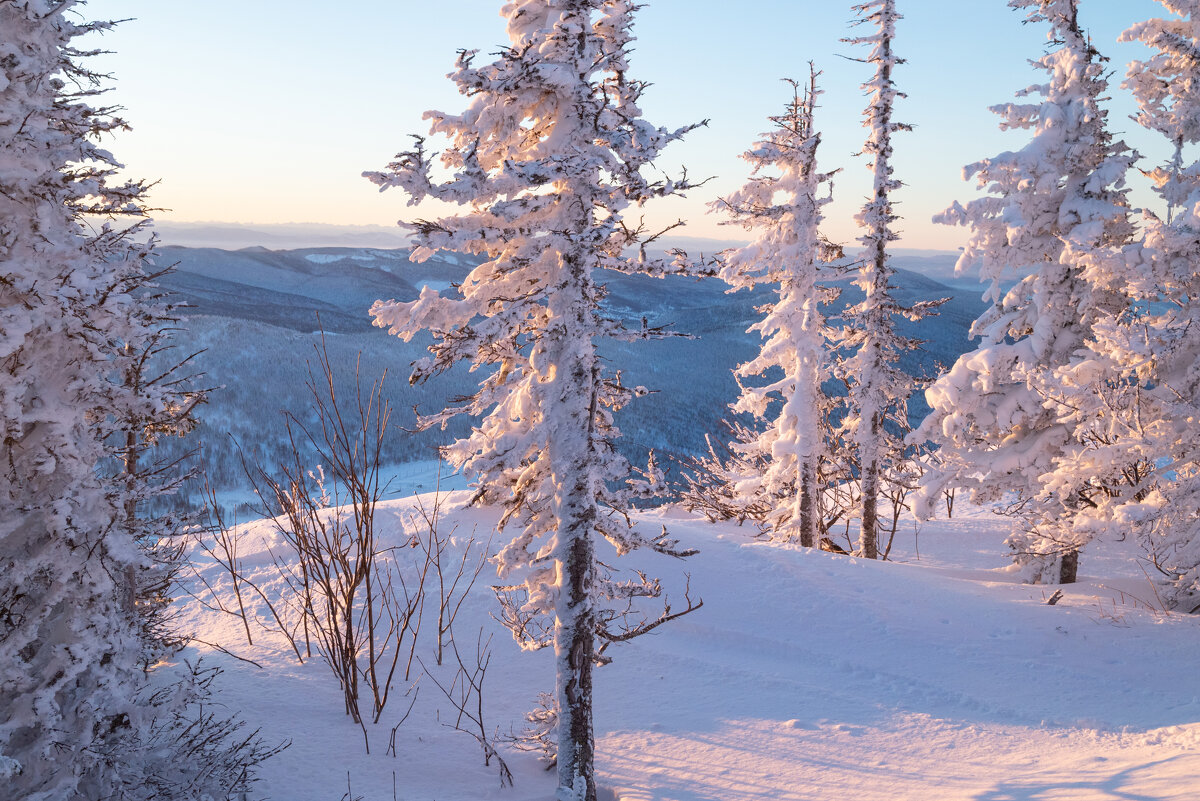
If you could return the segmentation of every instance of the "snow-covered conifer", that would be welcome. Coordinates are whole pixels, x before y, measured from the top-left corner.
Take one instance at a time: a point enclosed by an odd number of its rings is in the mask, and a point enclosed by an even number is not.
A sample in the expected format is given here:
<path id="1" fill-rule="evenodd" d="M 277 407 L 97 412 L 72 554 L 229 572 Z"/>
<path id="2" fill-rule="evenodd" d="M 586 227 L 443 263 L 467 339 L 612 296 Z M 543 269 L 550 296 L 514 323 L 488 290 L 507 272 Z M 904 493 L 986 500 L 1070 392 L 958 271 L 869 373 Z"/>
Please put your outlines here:
<path id="1" fill-rule="evenodd" d="M 896 365 L 901 352 L 917 347 L 918 341 L 900 335 L 895 328 L 898 316 L 919 321 L 944 300 L 921 302 L 905 308 L 894 299 L 888 244 L 899 238 L 892 225 L 897 220 L 890 195 L 903 184 L 892 176 L 892 134 L 912 129 L 909 125 L 893 120 L 894 100 L 905 95 L 896 88 L 892 71 L 905 60 L 897 57 L 892 47 L 898 15 L 895 0 L 870 0 L 855 6 L 855 24 L 871 24 L 875 32 L 845 40 L 850 44 L 868 46 L 871 52 L 863 61 L 876 66 L 873 78 L 862 85 L 869 97 L 863 124 L 870 132 L 863 148 L 874 176 L 873 193 L 855 219 L 864 234 L 857 240 L 863 244 L 862 262 L 854 283 L 864 294 L 863 300 L 843 310 L 840 347 L 850 354 L 839 367 L 849 386 L 848 408 L 843 424 L 845 440 L 856 450 L 861 496 L 861 531 L 858 552 L 866 558 L 878 558 L 878 505 L 881 477 L 902 456 L 903 446 L 896 432 L 887 431 L 887 419 L 905 419 L 914 381 Z"/>
<path id="2" fill-rule="evenodd" d="M 1168 208 L 1166 218 L 1144 211 L 1143 235 L 1127 277 L 1128 307 L 1122 315 L 1099 321 L 1094 328 L 1096 356 L 1120 364 L 1131 376 L 1103 396 L 1108 408 L 1091 415 L 1104 445 L 1086 453 L 1081 469 L 1100 473 L 1110 464 L 1139 466 L 1119 490 L 1097 496 L 1094 503 L 1077 515 L 1076 527 L 1091 535 L 1133 531 L 1148 547 L 1153 563 L 1164 576 L 1163 600 L 1192 612 L 1200 608 L 1200 456 L 1200 435 L 1194 423 L 1200 416 L 1200 284 L 1200 162 L 1183 163 L 1184 147 L 1200 142 L 1200 3 L 1192 0 L 1163 0 L 1163 5 L 1180 17 L 1148 20 L 1132 27 L 1120 38 L 1141 41 L 1158 52 L 1148 60 L 1131 62 L 1124 86 L 1132 90 L 1140 108 L 1139 123 L 1162 134 L 1174 147 L 1170 164 L 1151 173 Z"/>
<path id="3" fill-rule="evenodd" d="M 110 292 L 114 267 L 106 263 L 108 235 L 84 236 L 80 214 L 138 207 L 140 186 L 107 186 L 113 159 L 95 144 L 94 137 L 122 123 L 86 104 L 94 78 L 73 61 L 72 38 L 96 27 L 67 20 L 73 2 L 0 3 L 0 235 L 3 278 L 0 282 L 0 364 L 0 423 L 3 427 L 0 534 L 0 756 L 19 762 L 20 770 L 5 786 L 14 797 L 64 798 L 111 792 L 113 770 L 104 758 L 110 742 L 130 727 L 142 653 L 129 579 L 141 558 L 119 525 L 119 512 L 96 473 L 106 454 L 101 426 L 116 399 L 111 379 L 111 346 L 131 297 Z"/>
<path id="4" fill-rule="evenodd" d="M 752 168 L 752 177 L 742 189 L 713 204 L 747 229 L 759 232 L 754 243 L 728 254 L 720 276 L 736 291 L 766 284 L 778 284 L 778 299 L 766 309 L 766 316 L 748 330 L 759 333 L 765 341 L 757 357 L 735 369 L 740 381 L 773 372 L 772 380 L 761 386 L 743 385 L 740 399 L 731 408 L 771 422 L 767 428 L 729 446 L 740 456 L 736 463 L 762 466 L 752 475 L 722 475 L 732 488 L 731 502 L 758 504 L 766 501 L 767 516 L 762 524 L 808 548 L 817 545 L 820 488 L 817 469 L 825 449 L 822 381 L 830 374 L 829 333 L 820 306 L 832 300 L 834 292 L 817 283 L 819 265 L 841 255 L 839 250 L 819 233 L 823 207 L 830 202 L 832 173 L 819 173 L 815 156 L 821 138 L 813 123 L 818 92 L 815 70 L 802 97 L 797 83 L 791 82 L 794 96 L 782 115 L 771 117 L 774 127 L 742 155 Z M 830 192 L 822 193 L 822 184 L 830 184 Z"/>
<path id="5" fill-rule="evenodd" d="M 153 685 L 143 668 L 167 647 L 156 620 L 144 616 L 139 600 L 160 586 L 164 574 L 145 545 L 144 526 L 130 517 L 148 491 L 145 481 L 120 477 L 128 424 L 163 419 L 165 390 L 130 386 L 128 368 L 161 321 L 158 307 L 144 302 L 150 245 L 134 241 L 144 219 L 142 183 L 115 180 L 117 164 L 98 139 L 125 124 L 109 108 L 92 105 L 103 78 L 82 65 L 91 52 L 74 46 L 79 36 L 108 29 L 109 24 L 80 21 L 74 0 L 8 0 L 0 3 L 0 511 L 0 775 L 5 799 L 200 797 L 224 798 L 238 789 L 246 764 L 236 760 L 220 766 L 197 766 L 192 757 L 220 752 L 237 722 L 185 720 L 190 702 L 206 692 L 211 678 Z"/>
<path id="6" fill-rule="evenodd" d="M 1124 470 L 1103 492 L 1092 493 L 1071 520 L 1077 538 L 1136 535 L 1144 544 L 1165 585 L 1159 594 L 1166 603 L 1194 612 L 1200 610 L 1200 449 L 1200 333 L 1200 269 L 1200 191 L 1185 199 L 1170 224 L 1148 213 L 1129 285 L 1132 302 L 1124 314 L 1098 321 L 1093 330 L 1094 365 L 1120 364 L 1125 379 L 1106 384 L 1092 409 L 1080 404 L 1092 446 L 1069 455 L 1062 462 L 1083 476 L 1101 477 L 1111 474 L 1115 464 Z"/>
<path id="7" fill-rule="evenodd" d="M 1200 176 L 1194 168 L 1185 171 L 1183 164 L 1183 148 L 1200 141 L 1200 84 L 1197 80 L 1197 66 L 1200 56 L 1197 46 L 1200 41 L 1200 3 L 1195 0 L 1158 0 L 1178 17 L 1170 19 L 1155 18 L 1136 24 L 1121 34 L 1119 42 L 1139 41 L 1157 51 L 1150 59 L 1130 62 L 1123 88 L 1132 91 L 1139 107 L 1137 122 L 1165 136 L 1174 148 L 1171 162 L 1149 173 L 1157 185 L 1156 189 L 1168 203 L 1167 222 L 1173 218 L 1175 209 L 1181 207 L 1193 191 L 1200 187 Z"/>
<path id="8" fill-rule="evenodd" d="M 199 522 L 196 515 L 173 502 L 173 497 L 197 471 L 190 462 L 196 450 L 180 454 L 161 447 L 170 437 L 184 437 L 196 428 L 195 408 L 206 400 L 207 390 L 200 388 L 190 366 L 197 353 L 180 351 L 180 308 L 155 283 L 172 268 L 154 268 L 155 238 L 137 244 L 133 235 L 145 232 L 149 221 L 144 219 L 122 229 L 109 229 L 104 235 L 114 239 L 108 246 L 110 266 L 124 265 L 112 273 L 113 284 L 106 292 L 136 298 L 124 311 L 130 317 L 114 341 L 112 375 L 120 384 L 120 403 L 114 403 L 103 423 L 111 431 L 104 437 L 112 456 L 105 466 L 106 490 L 123 513 L 121 525 L 147 558 L 128 583 L 136 594 L 147 664 L 152 664 L 183 643 L 180 632 L 172 631 L 168 608 L 176 574 L 183 561 L 188 531 Z"/>
<path id="9" fill-rule="evenodd" d="M 1110 466 L 1105 474 L 1088 476 L 1068 463 L 1093 444 L 1088 409 L 1099 409 L 1105 384 L 1118 388 L 1123 380 L 1088 349 L 1096 323 L 1124 312 L 1125 247 L 1132 235 L 1123 182 L 1134 156 L 1107 132 L 1101 100 L 1107 88 L 1103 60 L 1077 22 L 1077 0 L 1010 0 L 1010 7 L 1026 10 L 1026 22 L 1047 23 L 1051 49 L 1033 64 L 1047 74 L 1048 82 L 1019 92 L 1019 97 L 1040 96 L 1040 101 L 995 106 L 1002 128 L 1031 130 L 1031 139 L 1023 148 L 969 165 L 963 172 L 991 194 L 962 206 L 957 203 L 936 218 L 940 223 L 969 225 L 973 232 L 957 266 L 961 272 L 977 267 L 991 286 L 984 298 L 992 305 L 973 325 L 972 334 L 982 339 L 978 348 L 963 355 L 925 394 L 932 410 L 918 434 L 938 446 L 938 467 L 926 474 L 918 513 L 925 514 L 945 486 L 967 487 L 977 502 L 995 501 L 1012 492 L 1022 529 L 1009 540 L 1020 562 L 1029 566 L 1032 580 L 1073 581 L 1080 548 L 1086 539 L 1071 522 L 1091 494 L 1111 486 L 1121 466 Z"/>
<path id="10" fill-rule="evenodd" d="M 417 224 L 413 259 L 422 260 L 441 248 L 485 257 L 454 293 L 443 296 L 426 287 L 415 302 L 378 302 L 372 309 L 376 324 L 407 340 L 421 331 L 432 331 L 431 355 L 415 364 L 412 380 L 424 380 L 463 360 L 485 375 L 475 395 L 424 420 L 429 425 L 463 413 L 483 418 L 470 436 L 446 448 L 446 456 L 477 482 L 478 498 L 504 505 L 503 525 L 517 533 L 496 557 L 501 578 L 513 581 L 502 613 L 520 642 L 531 649 L 553 644 L 557 663 L 559 801 L 594 800 L 591 669 L 609 643 L 626 639 L 676 614 L 668 607 L 659 618 L 634 620 L 623 614 L 634 600 L 660 594 L 659 582 L 643 576 L 620 582 L 596 556 L 593 534 L 600 534 L 620 554 L 643 545 L 672 553 L 670 541 L 641 536 L 622 513 L 629 495 L 619 488 L 631 469 L 614 448 L 613 412 L 644 390 L 624 386 L 597 355 L 597 341 L 605 337 L 639 339 L 655 334 L 645 328 L 632 330 L 602 311 L 601 270 L 664 275 L 672 266 L 646 257 L 627 258 L 640 233 L 623 219 L 628 206 L 681 191 L 688 183 L 649 177 L 647 168 L 663 148 L 690 129 L 668 130 L 645 123 L 637 103 L 645 85 L 627 74 L 635 3 L 630 0 L 525 0 L 504 5 L 510 43 L 494 62 L 477 66 L 474 52 L 463 52 L 451 77 L 471 103 L 461 115 L 430 112 L 432 132 L 450 138 L 440 161 L 451 175 L 440 184 L 431 175 L 434 159 L 420 139 L 383 172 L 367 175 L 383 188 L 398 187 L 414 202 L 429 197 L 471 206 L 469 213 Z"/>

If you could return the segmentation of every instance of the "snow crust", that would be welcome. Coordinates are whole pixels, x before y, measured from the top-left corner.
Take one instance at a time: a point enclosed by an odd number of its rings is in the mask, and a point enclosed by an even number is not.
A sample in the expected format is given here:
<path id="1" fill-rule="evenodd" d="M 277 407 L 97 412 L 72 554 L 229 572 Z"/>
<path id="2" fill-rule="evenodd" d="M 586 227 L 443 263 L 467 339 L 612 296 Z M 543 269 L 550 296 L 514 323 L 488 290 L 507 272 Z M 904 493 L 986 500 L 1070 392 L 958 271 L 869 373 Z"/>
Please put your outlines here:
<path id="1" fill-rule="evenodd" d="M 674 569 L 688 572 L 705 608 L 641 639 L 595 675 L 597 775 L 602 797 L 619 801 L 742 801 L 820 799 L 1150 799 L 1191 800 L 1200 770 L 1200 680 L 1194 668 L 1200 637 L 1196 618 L 1160 613 L 1131 542 L 1095 542 L 1081 565 L 1081 580 L 1053 607 L 1045 603 L 1049 589 L 1020 583 L 1003 550 L 1008 522 L 980 509 L 957 510 L 954 520 L 904 524 L 889 564 L 755 541 L 734 524 L 709 524 L 670 509 L 641 512 L 636 523 L 650 532 L 664 525 L 702 552 Z M 413 713 L 397 734 L 396 757 L 384 754 L 388 737 L 407 701 L 369 730 L 373 754 L 364 755 L 362 734 L 344 714 L 338 687 L 317 659 L 299 666 L 283 641 L 259 631 L 248 648 L 237 620 L 191 604 L 182 606 L 184 621 L 206 642 L 221 644 L 263 668 L 194 645 L 226 669 L 223 700 L 274 740 L 292 739 L 292 747 L 265 765 L 258 795 L 291 801 L 327 801 L 351 792 L 365 801 L 409 801 L 543 801 L 554 796 L 555 780 L 532 756 L 500 747 L 517 783 L 504 791 L 473 740 L 446 727 L 448 705 L 426 678 Z M 489 615 L 495 607 L 485 572 L 455 625 L 463 644 L 473 649 L 477 632 L 493 635 L 484 709 L 488 724 L 501 733 L 518 730 L 537 693 L 553 687 L 553 665 L 521 650 Z M 493 529 L 498 511 L 464 508 L 468 492 L 448 495 L 444 528 L 457 524 L 456 542 Z M 262 522 L 252 524 L 241 556 L 251 576 L 268 576 L 274 539 Z M 402 544 L 413 529 L 408 500 L 381 506 L 378 521 L 386 539 Z M 423 661 L 437 675 L 426 646 Z M 222 587 L 217 571 L 205 575 Z"/>

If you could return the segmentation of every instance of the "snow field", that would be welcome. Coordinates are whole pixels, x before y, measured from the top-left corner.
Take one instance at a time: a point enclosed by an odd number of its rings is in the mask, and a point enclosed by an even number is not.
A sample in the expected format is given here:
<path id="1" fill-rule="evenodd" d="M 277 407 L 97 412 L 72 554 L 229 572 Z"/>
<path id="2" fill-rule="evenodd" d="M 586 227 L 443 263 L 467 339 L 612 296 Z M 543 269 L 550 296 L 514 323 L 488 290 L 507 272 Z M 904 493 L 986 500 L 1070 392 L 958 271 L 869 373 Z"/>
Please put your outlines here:
<path id="1" fill-rule="evenodd" d="M 597 772 L 611 801 L 748 801 L 752 799 L 976 799 L 982 801 L 1117 799 L 1191 799 L 1200 773 L 1200 680 L 1194 667 L 1200 639 L 1195 619 L 1158 612 L 1132 595 L 1151 595 L 1130 543 L 1096 543 L 1083 555 L 1081 578 L 1054 607 L 1045 604 L 1046 588 L 1017 583 L 1003 554 L 1004 520 L 966 508 L 952 520 L 903 526 L 889 564 L 753 541 L 753 529 L 701 522 L 673 509 L 642 512 L 639 523 L 651 531 L 663 526 L 702 553 L 683 562 L 637 552 L 628 559 L 662 580 L 673 600 L 681 602 L 685 571 L 704 608 L 611 653 L 616 661 L 596 671 Z M 450 706 L 429 677 L 422 678 L 414 711 L 397 732 L 397 756 L 386 755 L 390 729 L 408 707 L 406 698 L 393 699 L 378 726 L 368 726 L 372 754 L 364 754 L 362 733 L 345 714 L 336 681 L 317 658 L 299 666 L 282 638 L 258 631 L 248 647 L 239 620 L 191 604 L 183 605 L 184 622 L 206 642 L 219 643 L 262 668 L 194 646 L 226 670 L 221 698 L 273 741 L 291 739 L 292 747 L 264 766 L 257 795 L 292 801 L 336 801 L 348 793 L 364 801 L 552 798 L 555 779 L 530 755 L 499 747 L 516 778 L 515 788 L 502 789 L 474 740 L 445 726 Z M 522 653 L 491 615 L 495 609 L 486 568 L 454 627 L 465 659 L 473 659 L 477 633 L 493 637 L 485 690 L 487 725 L 503 733 L 519 729 L 538 692 L 552 689 L 553 658 L 549 653 Z M 245 526 L 244 567 L 269 595 L 280 592 L 267 548 L 280 553 L 266 522 Z M 443 532 L 454 525 L 458 549 L 472 532 L 485 540 L 497 517 L 491 510 L 463 509 L 467 492 L 445 495 Z M 379 524 L 390 542 L 403 542 L 412 530 L 411 499 L 380 506 Z M 417 650 L 429 672 L 447 684 L 452 672 L 434 665 L 428 628 Z M 209 565 L 204 574 L 223 592 L 229 585 Z"/>

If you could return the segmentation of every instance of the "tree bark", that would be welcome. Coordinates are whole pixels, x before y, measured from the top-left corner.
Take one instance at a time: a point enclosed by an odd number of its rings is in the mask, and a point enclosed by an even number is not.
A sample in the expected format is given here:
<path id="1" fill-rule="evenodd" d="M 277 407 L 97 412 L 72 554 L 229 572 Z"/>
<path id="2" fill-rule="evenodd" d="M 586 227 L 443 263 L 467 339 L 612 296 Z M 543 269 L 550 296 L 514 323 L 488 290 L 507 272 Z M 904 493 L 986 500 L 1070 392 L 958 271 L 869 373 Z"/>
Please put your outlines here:
<path id="1" fill-rule="evenodd" d="M 1077 581 L 1079 554 L 1079 549 L 1073 549 L 1065 552 L 1061 555 L 1060 565 L 1059 584 L 1071 584 Z"/>
<path id="2" fill-rule="evenodd" d="M 594 480 L 597 462 L 593 441 L 599 385 L 593 339 L 595 329 L 591 279 L 586 262 L 589 254 L 577 252 L 563 257 L 564 280 L 549 305 L 552 317 L 563 321 L 554 381 L 559 384 L 552 396 L 552 408 L 548 411 L 559 423 L 550 443 L 558 529 L 555 555 L 560 575 L 555 620 L 556 690 L 558 702 L 558 801 L 595 801 L 592 675 L 596 621 L 594 602 L 595 565 L 592 539 L 597 513 Z"/>
<path id="3" fill-rule="evenodd" d="M 816 547 L 815 493 L 818 489 L 815 474 L 814 460 L 810 458 L 802 461 L 800 467 L 799 508 L 800 544 L 804 547 Z"/>
<path id="4" fill-rule="evenodd" d="M 859 550 L 861 556 L 871 559 L 878 559 L 877 514 L 879 471 L 879 462 L 876 452 L 863 452 L 861 468 L 862 513 Z M 873 415 L 870 423 L 873 444 L 878 448 L 879 422 L 878 415 Z"/>
<path id="5" fill-rule="evenodd" d="M 590 515 L 585 515 L 564 525 L 560 532 L 564 554 L 562 568 L 565 585 L 560 596 L 560 613 L 556 622 L 556 650 L 559 660 L 557 680 L 559 702 L 558 801 L 595 801 L 592 677 L 594 646 L 595 613 L 591 595 L 594 567 Z"/>
<path id="6" fill-rule="evenodd" d="M 878 559 L 877 524 L 877 463 L 873 460 L 863 468 L 863 475 L 862 490 L 863 494 L 862 507 L 862 515 L 859 550 L 861 556 L 871 559 Z"/>

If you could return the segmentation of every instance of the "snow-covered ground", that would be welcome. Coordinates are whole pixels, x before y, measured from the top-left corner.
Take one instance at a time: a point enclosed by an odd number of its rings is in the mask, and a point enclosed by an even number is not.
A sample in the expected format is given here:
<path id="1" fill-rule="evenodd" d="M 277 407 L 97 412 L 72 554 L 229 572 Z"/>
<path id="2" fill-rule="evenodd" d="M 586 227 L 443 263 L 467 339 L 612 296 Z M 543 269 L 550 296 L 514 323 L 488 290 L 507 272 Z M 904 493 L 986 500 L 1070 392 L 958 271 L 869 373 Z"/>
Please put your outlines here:
<path id="1" fill-rule="evenodd" d="M 671 509 L 643 512 L 641 522 L 655 531 L 662 525 L 701 553 L 683 562 L 651 555 L 634 560 L 660 576 L 677 602 L 687 573 L 703 608 L 615 651 L 615 662 L 596 671 L 597 771 L 606 801 L 892 801 L 913 800 L 1050 801 L 1195 799 L 1200 780 L 1200 619 L 1161 612 L 1131 543 L 1095 543 L 1083 555 L 1080 580 L 1055 606 L 1047 605 L 1048 588 L 1020 584 L 1004 567 L 1004 521 L 980 510 L 957 511 L 953 519 L 903 527 L 888 564 L 758 542 L 748 528 L 704 522 Z M 451 708 L 431 678 L 447 683 L 453 674 L 436 666 L 427 625 L 417 652 L 429 674 L 420 680 L 416 706 L 395 735 L 395 756 L 387 753 L 391 729 L 409 706 L 405 697 L 391 700 L 378 725 L 366 727 L 372 753 L 365 753 L 363 732 L 346 717 L 336 681 L 317 657 L 301 665 L 281 638 L 258 629 L 249 647 L 238 619 L 184 603 L 184 623 L 208 643 L 219 643 L 260 668 L 200 645 L 192 648 L 226 669 L 219 698 L 274 742 L 289 740 L 292 746 L 263 766 L 255 795 L 283 801 L 549 800 L 555 782 L 532 755 L 499 747 L 515 778 L 515 787 L 501 789 L 494 764 L 486 768 L 475 740 L 446 726 Z M 485 690 L 488 731 L 521 731 L 524 714 L 554 682 L 549 653 L 522 653 L 496 621 L 487 568 L 454 625 L 464 657 L 473 662 L 478 633 L 493 637 Z M 246 571 L 271 595 L 281 588 L 266 548 L 282 553 L 268 523 L 248 525 L 241 555 Z M 470 534 L 486 541 L 495 521 L 494 511 L 462 508 L 467 492 L 446 494 L 441 527 L 460 549 Z M 378 511 L 381 530 L 397 545 L 420 527 L 410 500 L 390 501 Z M 206 577 L 227 591 L 229 583 L 210 567 Z M 404 549 L 401 559 L 415 558 L 419 549 Z"/>

